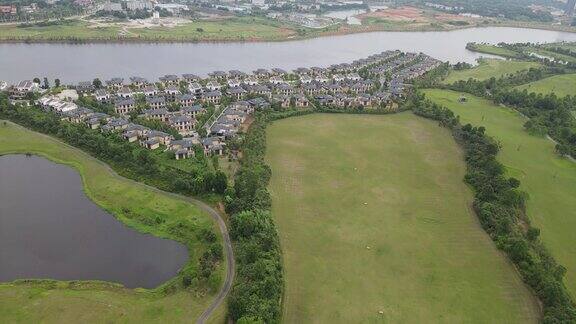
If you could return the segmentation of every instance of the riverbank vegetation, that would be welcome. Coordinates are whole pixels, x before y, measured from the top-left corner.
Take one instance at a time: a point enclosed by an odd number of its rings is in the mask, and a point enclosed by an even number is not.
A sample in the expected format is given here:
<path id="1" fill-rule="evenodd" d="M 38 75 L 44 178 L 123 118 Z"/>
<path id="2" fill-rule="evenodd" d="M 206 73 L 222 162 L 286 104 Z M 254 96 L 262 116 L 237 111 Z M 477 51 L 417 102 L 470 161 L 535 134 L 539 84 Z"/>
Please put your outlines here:
<path id="1" fill-rule="evenodd" d="M 0 154 L 32 153 L 44 156 L 56 162 L 70 165 L 80 172 L 87 195 L 100 206 L 127 225 L 143 232 L 178 241 L 186 245 L 189 252 L 189 261 L 175 278 L 155 289 L 127 289 L 119 285 L 101 282 L 84 281 L 62 282 L 47 280 L 24 280 L 0 284 L 0 318 L 7 322 L 61 322 L 67 319 L 74 321 L 105 322 L 109 320 L 144 321 L 163 320 L 178 322 L 197 317 L 212 300 L 221 283 L 223 272 L 221 239 L 215 233 L 215 227 L 211 218 L 189 202 L 158 191 L 116 175 L 104 164 L 77 149 L 70 147 L 55 139 L 26 129 L 5 121 L 0 121 Z M 217 261 L 208 266 L 204 265 L 204 259 Z M 219 312 L 219 320 L 223 321 L 223 313 Z"/>
<path id="2" fill-rule="evenodd" d="M 503 76 L 532 68 L 537 68 L 541 66 L 538 62 L 516 61 L 510 61 L 498 59 L 480 59 L 477 66 L 452 71 L 442 82 L 449 84 L 459 81 L 466 81 L 471 78 L 477 80 L 483 81 L 492 78 L 499 78 Z"/>
<path id="3" fill-rule="evenodd" d="M 555 222 L 553 217 L 541 217 L 537 211 L 543 212 L 542 206 L 537 209 L 528 209 L 528 217 L 526 213 L 527 194 L 521 190 L 520 176 L 524 180 L 534 177 L 535 182 L 529 182 L 530 198 L 545 191 L 545 183 L 549 184 L 548 189 L 556 188 L 555 192 L 562 192 L 560 184 L 547 182 L 543 173 L 554 167 L 554 163 L 540 164 L 533 159 L 549 154 L 542 146 L 522 145 L 518 138 L 529 134 L 517 131 L 519 127 L 510 127 L 510 113 L 497 112 L 502 109 L 476 98 L 470 98 L 470 106 L 460 100 L 462 94 L 439 90 L 425 91 L 434 102 L 425 99 L 419 95 L 414 97 L 411 104 L 416 114 L 439 121 L 440 124 L 450 129 L 458 143 L 464 147 L 468 169 L 465 180 L 475 191 L 474 207 L 483 227 L 490 235 L 498 247 L 507 253 L 509 257 L 516 265 L 526 282 L 538 296 L 544 308 L 544 323 L 567 323 L 576 321 L 576 310 L 563 280 L 566 270 L 563 265 L 558 264 L 546 248 L 553 246 L 553 254 L 557 257 L 565 254 L 566 247 L 572 245 L 564 233 L 572 233 L 573 229 L 567 229 L 567 222 L 575 222 L 566 218 L 567 213 L 559 212 L 557 220 L 560 228 L 551 228 L 549 224 Z M 515 155 L 527 154 L 519 160 L 527 161 L 524 166 L 532 164 L 540 169 L 514 169 L 515 165 L 509 165 L 509 170 L 516 170 L 515 174 L 518 178 L 509 176 L 506 172 L 506 167 L 497 160 L 501 146 L 498 141 L 507 141 L 502 155 L 509 161 Z M 549 208 L 553 210 L 558 207 L 553 204 L 560 203 L 565 206 L 573 202 L 572 196 L 562 194 L 551 202 Z M 534 216 L 538 219 L 537 225 L 542 225 L 546 234 L 545 245 L 540 239 L 540 229 L 531 225 Z M 465 110 L 468 117 L 476 114 L 476 118 L 462 118 L 463 123 L 473 121 L 475 126 L 468 124 L 463 125 L 457 114 L 464 114 Z M 574 166 L 568 173 L 562 173 L 570 179 L 574 179 Z M 561 262 L 573 262 L 575 256 L 571 256 L 571 261 L 564 258 L 559 258 Z M 501 132 L 495 140 L 485 133 L 492 134 Z M 566 279 L 569 284 L 573 288 L 573 280 Z M 561 245 L 549 243 L 563 241 Z M 554 156 L 550 154 L 546 160 Z M 466 108 L 456 108 L 460 105 Z M 563 163 L 564 169 L 568 165 Z"/>
<path id="4" fill-rule="evenodd" d="M 241 17 L 243 18 L 231 18 L 209 21 L 191 21 L 171 27 L 152 26 L 148 28 L 134 27 L 124 27 L 119 24 L 108 23 L 104 24 L 95 24 L 84 20 L 70 19 L 46 26 L 34 26 L 0 25 L 0 41 L 17 41 L 24 42 L 47 41 L 61 42 L 120 41 L 185 41 L 189 42 L 204 41 L 250 41 L 279 40 L 291 37 L 297 33 L 291 27 L 269 19 L 259 18 Z"/>
<path id="5" fill-rule="evenodd" d="M 267 129 L 267 147 L 266 160 L 273 171 L 269 191 L 272 197 L 272 215 L 278 227 L 283 254 L 286 288 L 283 300 L 283 321 L 296 323 L 315 322 L 338 323 L 363 322 L 491 322 L 498 320 L 513 323 L 537 322 L 539 314 L 531 295 L 503 256 L 499 254 L 480 227 L 468 205 L 472 203 L 472 194 L 462 182 L 465 170 L 461 153 L 448 133 L 431 122 L 406 113 L 385 115 L 316 114 L 273 122 Z"/>
<path id="6" fill-rule="evenodd" d="M 234 186 L 227 193 L 226 200 L 227 204 L 226 210 L 233 215 L 230 227 L 231 237 L 233 238 L 237 265 L 237 276 L 229 300 L 229 314 L 234 321 L 247 320 L 261 321 L 265 323 L 279 323 L 281 316 L 281 306 L 284 286 L 280 245 L 274 222 L 270 212 L 271 201 L 267 186 L 271 175 L 271 171 L 264 161 L 266 145 L 265 130 L 268 123 L 268 116 L 261 114 L 257 114 L 254 120 L 241 148 L 243 153 L 240 167 L 235 176 Z"/>

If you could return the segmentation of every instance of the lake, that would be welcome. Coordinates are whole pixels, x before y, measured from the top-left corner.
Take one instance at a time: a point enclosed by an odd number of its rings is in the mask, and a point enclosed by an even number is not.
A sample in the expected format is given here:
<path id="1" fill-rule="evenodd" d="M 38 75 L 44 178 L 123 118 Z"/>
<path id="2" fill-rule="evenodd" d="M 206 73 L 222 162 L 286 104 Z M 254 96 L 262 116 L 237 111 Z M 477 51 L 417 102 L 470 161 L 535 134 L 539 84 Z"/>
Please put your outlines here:
<path id="1" fill-rule="evenodd" d="M 84 193 L 81 178 L 77 171 L 67 166 L 54 163 L 42 157 L 19 155 L 0 156 L 0 281 L 11 281 L 16 279 L 45 278 L 61 280 L 101 280 L 120 283 L 130 288 L 140 287 L 153 288 L 175 276 L 180 268 L 187 262 L 188 252 L 185 246 L 177 242 L 141 233 L 124 225 L 89 199 Z"/>
<path id="2" fill-rule="evenodd" d="M 59 78 L 65 83 L 91 80 L 96 77 L 102 78 L 140 76 L 153 80 L 165 74 L 176 74 L 191 73 L 203 75 L 215 70 L 233 70 L 252 71 L 258 68 L 276 68 L 293 69 L 298 67 L 327 66 L 331 64 L 347 62 L 389 49 L 400 49 L 406 51 L 423 52 L 436 58 L 454 63 L 460 61 L 472 63 L 483 55 L 466 50 L 465 45 L 469 42 L 539 42 L 576 41 L 576 33 L 572 33 L 530 29 L 499 27 L 488 27 L 439 32 L 378 32 L 335 36 L 295 41 L 259 43 L 171 43 L 153 44 L 139 43 L 58 44 L 0 44 L 0 80 L 5 80 L 13 83 L 25 79 L 37 77 Z"/>

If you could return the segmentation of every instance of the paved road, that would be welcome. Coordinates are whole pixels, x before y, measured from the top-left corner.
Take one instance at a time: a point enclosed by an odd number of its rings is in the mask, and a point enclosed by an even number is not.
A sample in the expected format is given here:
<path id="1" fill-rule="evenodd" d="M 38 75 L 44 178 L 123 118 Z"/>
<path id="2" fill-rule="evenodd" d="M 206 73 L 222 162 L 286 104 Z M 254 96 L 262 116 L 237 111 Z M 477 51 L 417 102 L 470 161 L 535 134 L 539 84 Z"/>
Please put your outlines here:
<path id="1" fill-rule="evenodd" d="M 223 238 L 227 264 L 226 278 L 216 298 L 206 310 L 201 314 L 196 323 L 199 324 L 204 324 L 211 315 L 222 303 L 227 296 L 231 289 L 235 273 L 235 262 L 231 240 L 225 222 L 218 212 L 203 202 L 192 198 L 188 198 L 192 201 L 200 208 L 210 214 L 218 224 Z"/>
<path id="2" fill-rule="evenodd" d="M 197 199 L 176 194 L 169 192 L 163 191 L 159 189 L 134 180 L 123 177 L 116 173 L 109 165 L 80 149 L 70 145 L 54 137 L 41 133 L 35 132 L 42 136 L 58 142 L 64 145 L 80 152 L 87 157 L 97 162 L 105 167 L 114 177 L 129 181 L 137 185 L 145 187 L 155 192 L 167 195 L 194 204 L 202 210 L 210 215 L 218 224 L 223 240 L 227 265 L 226 276 L 223 284 L 216 298 L 197 320 L 196 324 L 204 324 L 213 313 L 222 303 L 227 296 L 231 289 L 235 273 L 235 262 L 232 244 L 226 224 L 220 213 L 207 204 Z M 8 121 L 10 123 L 18 127 L 26 128 L 22 126 Z M 31 151 L 31 153 L 43 153 L 41 152 L 35 152 Z"/>

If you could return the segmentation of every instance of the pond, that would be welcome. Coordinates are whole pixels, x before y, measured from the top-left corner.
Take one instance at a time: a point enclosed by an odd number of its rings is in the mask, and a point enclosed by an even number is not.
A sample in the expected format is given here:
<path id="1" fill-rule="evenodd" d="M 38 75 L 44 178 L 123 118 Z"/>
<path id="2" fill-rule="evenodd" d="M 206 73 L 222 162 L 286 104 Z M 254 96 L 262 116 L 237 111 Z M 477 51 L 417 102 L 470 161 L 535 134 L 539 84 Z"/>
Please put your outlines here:
<path id="1" fill-rule="evenodd" d="M 175 276 L 180 268 L 187 262 L 188 252 L 185 246 L 177 242 L 141 233 L 124 225 L 111 215 L 100 208 L 85 195 L 81 178 L 77 171 L 67 166 L 55 163 L 41 157 L 20 155 L 0 156 L 0 281 L 11 281 L 17 279 L 100 280 L 120 283 L 129 288 L 154 288 Z"/>
<path id="2" fill-rule="evenodd" d="M 378 32 L 344 35 L 294 41 L 259 43 L 164 43 L 160 44 L 144 43 L 105 43 L 75 45 L 69 44 L 0 44 L 0 80 L 15 82 L 36 77 L 60 78 L 63 83 L 74 83 L 80 81 L 89 81 L 97 77 L 102 78 L 140 76 L 153 80 L 165 74 L 176 74 L 191 73 L 203 75 L 216 70 L 229 70 L 236 69 L 249 72 L 259 68 L 274 68 L 293 69 L 298 67 L 327 66 L 331 64 L 348 62 L 390 49 L 398 49 L 406 51 L 423 52 L 441 60 L 454 63 L 460 61 L 472 63 L 482 55 L 465 49 L 467 42 L 486 42 L 495 44 L 501 42 L 537 42 L 576 41 L 576 33 L 529 29 L 501 27 L 490 27 L 434 32 Z"/>

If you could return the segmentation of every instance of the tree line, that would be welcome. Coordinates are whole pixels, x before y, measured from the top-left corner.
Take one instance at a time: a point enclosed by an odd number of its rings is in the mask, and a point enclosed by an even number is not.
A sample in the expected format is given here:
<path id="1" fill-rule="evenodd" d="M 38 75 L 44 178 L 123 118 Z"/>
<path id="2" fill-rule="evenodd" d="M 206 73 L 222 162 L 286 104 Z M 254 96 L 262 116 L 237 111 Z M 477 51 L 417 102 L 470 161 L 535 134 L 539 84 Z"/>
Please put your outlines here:
<path id="1" fill-rule="evenodd" d="M 499 249 L 503 250 L 517 267 L 525 283 L 531 287 L 542 303 L 544 314 L 543 323 L 572 323 L 576 321 L 576 308 L 563 282 L 566 269 L 557 263 L 539 239 L 540 230 L 531 225 L 525 213 L 525 203 L 528 195 L 519 189 L 520 181 L 514 178 L 505 177 L 505 168 L 496 158 L 500 148 L 494 139 L 486 135 L 484 127 L 474 127 L 470 124 L 462 125 L 452 111 L 425 99 L 424 95 L 417 93 L 410 98 L 407 104 L 416 115 L 438 121 L 440 125 L 449 129 L 459 145 L 464 149 L 467 170 L 464 181 L 473 188 L 475 195 L 473 206 L 484 230 L 488 233 Z"/>
<path id="2" fill-rule="evenodd" d="M 228 190 L 225 200 L 227 212 L 232 214 L 230 229 L 234 244 L 237 267 L 237 273 L 235 281 L 229 300 L 229 314 L 234 321 L 246 323 L 251 322 L 280 323 L 281 313 L 281 301 L 284 284 L 282 270 L 281 253 L 278 236 L 271 213 L 271 198 L 267 188 L 271 175 L 271 169 L 264 161 L 266 145 L 265 130 L 270 118 L 266 113 L 256 112 L 255 118 L 241 146 L 243 156 L 240 167 L 235 176 L 234 186 Z"/>

